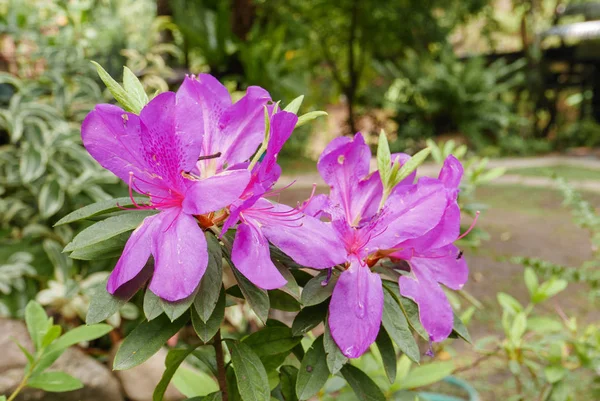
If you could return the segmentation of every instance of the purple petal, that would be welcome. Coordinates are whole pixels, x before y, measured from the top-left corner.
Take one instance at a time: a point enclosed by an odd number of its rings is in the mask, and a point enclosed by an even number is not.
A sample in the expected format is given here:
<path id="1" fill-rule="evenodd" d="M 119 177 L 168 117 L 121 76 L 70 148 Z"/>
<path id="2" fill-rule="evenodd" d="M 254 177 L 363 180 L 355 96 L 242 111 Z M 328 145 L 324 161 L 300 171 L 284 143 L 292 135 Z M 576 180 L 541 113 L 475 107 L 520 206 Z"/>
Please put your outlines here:
<path id="1" fill-rule="evenodd" d="M 148 289 L 161 298 L 171 302 L 183 299 L 191 295 L 198 286 L 207 266 L 208 260 L 207 244 L 204 234 L 193 217 L 184 213 L 179 209 L 173 209 L 162 212 L 165 216 L 160 227 L 154 234 L 152 244 L 152 251 L 155 261 L 155 271 Z"/>
<path id="2" fill-rule="evenodd" d="M 322 216 L 328 214 L 329 205 L 330 201 L 328 196 L 324 194 L 318 194 L 305 202 L 303 206 L 303 211 L 306 215 L 318 218 Z"/>
<path id="3" fill-rule="evenodd" d="M 370 271 L 368 267 L 361 265 L 358 260 L 354 259 L 349 269 L 342 273 L 333 291 L 329 308 L 329 325 L 332 337 L 344 355 L 350 358 L 356 358 L 362 355 L 375 340 L 380 328 L 383 306 L 383 291 L 380 277 Z"/>
<path id="4" fill-rule="evenodd" d="M 250 178 L 250 172 L 246 170 L 233 170 L 223 172 L 214 176 L 198 181 L 188 181 L 188 189 L 182 204 L 184 212 L 188 214 L 199 215 L 219 210 L 224 207 L 228 206 L 237 200 L 243 192 Z"/>
<path id="5" fill-rule="evenodd" d="M 330 223 L 323 222 L 314 217 L 308 216 L 288 206 L 270 202 L 262 199 L 256 203 L 255 207 L 244 212 L 244 216 L 248 216 L 260 223 L 261 230 L 268 240 L 298 263 L 306 267 L 319 268 L 328 268 L 345 261 L 347 254 L 343 245 Z"/>
<path id="6" fill-rule="evenodd" d="M 237 269 L 254 284 L 263 289 L 269 290 L 279 288 L 285 285 L 287 281 L 280 273 L 271 260 L 269 246 L 268 242 L 259 229 L 252 224 L 244 223 L 238 226 L 232 250 L 232 261 Z"/>
<path id="7" fill-rule="evenodd" d="M 447 202 L 446 190 L 438 180 L 423 177 L 416 185 L 399 186 L 402 190 L 395 191 L 388 199 L 377 223 L 377 235 L 370 241 L 369 246 L 381 249 L 389 249 L 406 240 L 420 237 L 436 226 L 440 221 L 446 208 Z"/>
<path id="8" fill-rule="evenodd" d="M 144 172 L 151 170 L 146 160 L 144 149 L 141 138 L 141 124 L 138 116 L 127 112 L 116 106 L 105 104 L 99 104 L 86 117 L 82 125 L 81 131 L 83 143 L 88 152 L 105 168 L 112 172 L 126 183 L 130 182 L 130 171 L 137 177 L 144 177 L 144 181 L 136 182 L 136 186 L 140 191 L 157 193 L 158 188 L 166 189 L 166 183 Z"/>
<path id="9" fill-rule="evenodd" d="M 411 264 L 416 265 L 419 270 L 426 270 L 430 273 L 430 277 L 434 280 L 454 290 L 460 290 L 467 281 L 469 272 L 466 261 L 463 257 L 458 257 L 460 251 L 455 245 L 449 245 L 442 248 L 430 251 L 423 255 L 416 256 L 411 259 Z"/>
<path id="10" fill-rule="evenodd" d="M 152 238 L 164 217 L 163 212 L 157 215 L 151 216 L 145 218 L 142 223 L 132 234 L 128 240 L 122 254 L 110 276 L 107 285 L 107 291 L 113 295 L 123 286 L 138 276 L 146 264 L 151 254 Z"/>
<path id="11" fill-rule="evenodd" d="M 453 155 L 449 155 L 444 162 L 443 166 L 439 174 L 438 179 L 443 182 L 446 187 L 455 189 L 459 187 L 463 174 L 464 169 L 462 165 L 459 160 L 454 157 Z"/>
<path id="12" fill-rule="evenodd" d="M 450 201 L 439 223 L 431 230 L 426 233 L 422 236 L 405 242 L 405 246 L 414 248 L 418 250 L 437 249 L 448 245 L 454 242 L 458 237 L 460 233 L 460 220 L 461 216 L 459 207 L 456 201 Z"/>
<path id="13" fill-rule="evenodd" d="M 185 192 L 184 179 L 181 175 L 182 171 L 190 171 L 195 165 L 201 149 L 201 135 L 190 135 L 190 131 L 180 131 L 176 120 L 177 114 L 176 94 L 171 92 L 165 92 L 152 99 L 142 110 L 140 114 L 142 129 L 142 141 L 144 148 L 144 156 L 153 176 L 157 176 L 162 180 L 166 182 L 169 187 L 180 193 Z M 191 129 L 186 125 L 186 130 Z"/>
<path id="14" fill-rule="evenodd" d="M 355 187 L 351 200 L 351 215 L 353 218 L 353 225 L 359 225 L 361 221 L 368 220 L 378 212 L 379 207 L 383 193 L 383 185 L 378 171 L 370 176 L 358 182 Z"/>
<path id="15" fill-rule="evenodd" d="M 325 182 L 331 187 L 330 198 L 334 204 L 338 204 L 343 208 L 347 222 L 352 225 L 357 224 L 358 210 L 353 210 L 353 203 L 352 199 L 356 190 L 356 183 L 362 180 L 369 172 L 369 167 L 371 156 L 370 148 L 365 142 L 362 135 L 358 132 L 352 140 L 345 138 L 337 138 L 330 143 L 321 156 L 318 162 L 318 169 Z"/>
<path id="16" fill-rule="evenodd" d="M 416 302 L 418 306 L 420 320 L 423 326 L 430 336 L 431 341 L 438 342 L 442 341 L 448 337 L 452 331 L 453 325 L 453 313 L 452 308 L 445 294 L 426 265 L 420 259 L 414 258 L 410 260 L 412 276 L 403 276 L 399 278 L 400 293 Z"/>
<path id="17" fill-rule="evenodd" d="M 248 88 L 246 95 L 223 113 L 219 121 L 220 130 L 222 131 L 219 151 L 223 152 L 222 159 L 230 165 L 240 163 L 249 159 L 257 149 L 263 140 L 265 132 L 264 108 L 271 99 L 269 93 L 260 87 L 252 86 Z"/>
<path id="18" fill-rule="evenodd" d="M 298 118 L 295 114 L 283 111 L 280 111 L 270 118 L 270 132 L 268 145 L 266 155 L 260 165 L 270 169 L 276 161 L 277 156 L 285 143 L 291 135 L 296 125 Z"/>

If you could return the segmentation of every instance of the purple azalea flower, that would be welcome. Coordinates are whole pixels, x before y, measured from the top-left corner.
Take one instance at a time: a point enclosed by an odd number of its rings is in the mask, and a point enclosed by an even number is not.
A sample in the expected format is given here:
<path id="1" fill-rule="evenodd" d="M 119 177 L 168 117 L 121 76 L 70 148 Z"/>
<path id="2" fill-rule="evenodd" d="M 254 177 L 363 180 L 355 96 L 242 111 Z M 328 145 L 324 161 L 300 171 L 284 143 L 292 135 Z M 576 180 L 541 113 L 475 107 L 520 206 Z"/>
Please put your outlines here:
<path id="1" fill-rule="evenodd" d="M 195 291 L 207 267 L 208 257 L 205 237 L 196 217 L 218 211 L 236 201 L 243 192 L 251 177 L 250 171 L 234 165 L 247 161 L 257 149 L 264 135 L 263 109 L 270 100 L 269 94 L 261 88 L 251 86 L 242 99 L 233 105 L 227 89 L 211 76 L 203 74 L 196 79 L 187 77 L 177 93 L 168 92 L 158 95 L 144 107 L 138 116 L 111 105 L 98 105 L 86 118 L 82 127 L 82 139 L 87 150 L 100 164 L 128 183 L 131 195 L 133 190 L 149 197 L 150 205 L 139 208 L 156 209 L 160 213 L 146 218 L 130 237 L 120 258 L 108 281 L 107 289 L 111 294 L 134 283 L 138 289 L 147 273 L 143 268 L 151 254 L 155 261 L 149 289 L 164 300 L 173 301 L 184 299 Z"/>
<path id="2" fill-rule="evenodd" d="M 302 207 L 294 208 L 271 201 L 265 198 L 279 193 L 271 189 L 281 175 L 281 168 L 276 164 L 277 155 L 292 132 L 297 122 L 297 115 L 280 110 L 270 117 L 270 131 L 267 149 L 263 159 L 253 166 L 251 180 L 238 201 L 230 209 L 231 214 L 223 227 L 223 232 L 237 223 L 237 230 L 233 244 L 231 257 L 236 268 L 258 287 L 269 290 L 284 286 L 287 281 L 274 265 L 270 257 L 269 241 L 301 265 L 318 269 L 327 268 L 342 262 L 345 258 L 344 252 L 336 246 L 337 237 L 331 225 L 304 213 Z"/>
<path id="3" fill-rule="evenodd" d="M 319 159 L 318 168 L 324 180 L 331 187 L 330 196 L 316 196 L 304 210 L 317 216 L 324 211 L 330 218 L 339 238 L 338 248 L 344 249 L 346 270 L 341 274 L 334 288 L 330 303 L 328 321 L 332 336 L 345 356 L 355 358 L 363 354 L 376 339 L 380 327 L 383 308 L 383 292 L 381 278 L 369 269 L 381 258 L 398 249 L 398 244 L 415 241 L 440 226 L 439 237 L 447 238 L 444 220 L 450 217 L 447 191 L 443 183 L 436 179 L 422 178 L 414 185 L 414 173 L 398 184 L 382 206 L 383 187 L 378 172 L 368 174 L 371 155 L 369 147 L 359 132 L 353 139 L 345 137 L 337 138 L 330 143 Z M 401 154 L 391 156 L 395 163 L 404 163 L 409 157 Z"/>
<path id="4" fill-rule="evenodd" d="M 451 243 L 467 234 L 475 224 L 476 218 L 470 229 L 463 235 L 459 237 L 460 223 L 460 210 L 457 203 L 458 189 L 463 173 L 462 164 L 451 154 L 445 161 L 438 178 L 444 184 L 446 191 L 447 205 L 443 217 L 437 226 L 420 238 L 405 241 L 395 246 L 402 251 L 391 253 L 390 257 L 407 261 L 411 270 L 411 275 L 402 276 L 399 280 L 400 291 L 402 295 L 415 301 L 419 308 L 421 322 L 433 342 L 445 340 L 453 330 L 453 313 L 452 308 L 444 292 L 438 282 L 454 290 L 461 290 L 468 278 L 468 267 L 458 248 Z"/>

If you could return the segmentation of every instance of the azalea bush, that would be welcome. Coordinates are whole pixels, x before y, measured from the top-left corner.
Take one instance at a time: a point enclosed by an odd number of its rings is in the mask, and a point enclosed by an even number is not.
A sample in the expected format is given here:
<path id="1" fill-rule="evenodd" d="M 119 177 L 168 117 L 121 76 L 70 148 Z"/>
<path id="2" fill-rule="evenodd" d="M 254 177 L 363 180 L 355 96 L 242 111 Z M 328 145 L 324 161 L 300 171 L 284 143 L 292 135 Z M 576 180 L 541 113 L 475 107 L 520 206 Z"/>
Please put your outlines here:
<path id="1" fill-rule="evenodd" d="M 429 155 L 429 148 L 412 156 L 390 153 L 385 133 L 380 136 L 377 154 L 377 171 L 370 171 L 371 152 L 362 135 L 337 138 L 328 145 L 318 161 L 318 170 L 330 189 L 329 194 L 312 195 L 294 207 L 272 201 L 283 189 L 273 189 L 281 173 L 276 157 L 295 128 L 323 113 L 298 114 L 302 96 L 282 109 L 262 87 L 249 87 L 244 97 L 233 104 L 226 88 L 211 75 L 187 76 L 177 92 L 163 92 L 150 100 L 137 78 L 126 69 L 122 86 L 99 67 L 99 74 L 121 106 L 100 103 L 86 116 L 81 129 L 83 144 L 93 158 L 127 184 L 130 196 L 91 204 L 64 217 L 56 224 L 60 226 L 84 220 L 94 221 L 63 249 L 72 257 L 96 259 L 121 255 L 106 283 L 92 294 L 86 323 L 94 325 L 110 318 L 137 293 L 143 293 L 144 318 L 125 338 L 114 359 L 113 369 L 128 369 L 143 363 L 187 325 L 193 327 L 197 340 L 182 339 L 166 360 L 166 370 L 153 398 L 161 400 L 167 385 L 183 361 L 208 345 L 213 350 L 203 354 L 207 372 L 218 386 L 210 399 L 268 400 L 272 397 L 284 400 L 307 399 L 318 393 L 331 375 L 341 375 L 360 399 L 385 399 L 378 385 L 350 361 L 377 347 L 389 381 L 395 381 L 397 357 L 401 354 L 418 363 L 423 353 L 432 354 L 431 344 L 453 337 L 469 338 L 464 325 L 454 313 L 442 286 L 458 291 L 467 282 L 468 268 L 460 250 L 452 243 L 469 233 L 460 234 L 460 210 L 457 200 L 463 167 L 456 157 L 447 157 L 437 178 L 423 177 L 415 181 L 416 169 Z M 249 335 L 222 324 L 228 309 L 239 305 L 249 305 L 257 322 Z M 275 310 L 296 312 L 290 319 L 275 320 Z M 417 341 L 420 336 L 424 343 L 421 350 Z"/>

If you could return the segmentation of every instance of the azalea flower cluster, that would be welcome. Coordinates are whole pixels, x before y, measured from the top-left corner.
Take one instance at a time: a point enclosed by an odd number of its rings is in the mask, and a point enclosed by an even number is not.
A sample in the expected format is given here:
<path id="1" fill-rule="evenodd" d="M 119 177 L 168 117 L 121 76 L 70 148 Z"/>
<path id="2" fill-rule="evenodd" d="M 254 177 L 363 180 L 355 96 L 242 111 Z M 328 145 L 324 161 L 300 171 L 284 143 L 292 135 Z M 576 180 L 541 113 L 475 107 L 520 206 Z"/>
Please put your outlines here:
<path id="1" fill-rule="evenodd" d="M 424 177 L 415 182 L 415 173 L 392 185 L 385 185 L 379 172 L 370 172 L 371 151 L 361 134 L 334 139 L 327 147 L 318 161 L 319 172 L 330 188 L 330 195 L 317 195 L 295 208 L 269 200 L 279 191 L 272 189 L 282 173 L 276 158 L 298 121 L 296 114 L 280 110 L 263 88 L 250 87 L 243 98 L 233 104 L 227 89 L 209 74 L 196 77 L 187 77 L 177 93 L 168 92 L 157 95 L 137 115 L 108 104 L 98 105 L 85 119 L 82 128 L 83 145 L 99 163 L 127 183 L 132 201 L 137 208 L 157 210 L 133 232 L 108 282 L 107 289 L 113 294 L 123 287 L 140 286 L 150 279 L 148 289 L 166 301 L 178 301 L 193 295 L 208 265 L 208 253 L 204 230 L 219 226 L 222 232 L 232 228 L 236 230 L 230 256 L 235 268 L 256 286 L 268 290 L 283 287 L 287 281 L 271 261 L 269 242 L 306 268 L 342 270 L 330 300 L 328 323 L 332 337 L 345 355 L 352 358 L 362 355 L 375 340 L 380 327 L 383 308 L 382 278 L 372 270 L 381 259 L 391 260 L 399 273 L 400 293 L 418 303 L 422 323 L 432 341 L 442 341 L 452 332 L 453 311 L 440 285 L 459 290 L 467 281 L 468 267 L 453 243 L 459 238 L 460 211 L 457 203 L 458 187 L 463 172 L 460 162 L 451 156 L 446 161 L 437 179 Z M 406 154 L 391 155 L 390 168 L 396 170 L 411 159 Z M 143 205 L 135 202 L 134 191 L 149 198 Z M 153 270 L 146 267 L 151 255 L 154 259 Z"/>

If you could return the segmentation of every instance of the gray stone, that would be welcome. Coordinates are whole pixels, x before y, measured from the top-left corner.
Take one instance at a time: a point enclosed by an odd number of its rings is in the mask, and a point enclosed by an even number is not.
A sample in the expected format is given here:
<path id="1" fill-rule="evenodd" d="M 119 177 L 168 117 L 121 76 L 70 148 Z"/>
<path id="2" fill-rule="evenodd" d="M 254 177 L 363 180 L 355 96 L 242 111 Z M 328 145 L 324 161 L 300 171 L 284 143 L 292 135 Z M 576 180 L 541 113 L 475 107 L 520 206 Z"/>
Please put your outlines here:
<path id="1" fill-rule="evenodd" d="M 159 351 L 145 362 L 131 369 L 116 371 L 114 372 L 120 381 L 126 396 L 133 401 L 152 401 L 154 389 L 160 380 L 165 370 L 165 361 L 168 351 L 162 347 Z M 168 386 L 164 397 L 164 401 L 178 401 L 187 398 L 177 390 L 172 383 Z M 117 348 L 115 347 L 112 353 L 114 357 Z"/>
<path id="2" fill-rule="evenodd" d="M 84 385 L 82 389 L 64 393 L 46 393 L 40 390 L 26 389 L 17 397 L 18 401 L 124 401 L 118 381 L 106 367 L 77 348 L 73 347 L 67 350 L 48 370 L 56 370 L 65 372 L 81 380 Z M 19 321 L 4 319 L 0 319 L 0 350 L 2 350 L 2 358 L 0 358 L 0 394 L 11 394 L 23 377 L 24 368 L 27 362 L 25 357 L 11 339 L 15 339 L 31 352 L 33 347 L 24 324 Z"/>

